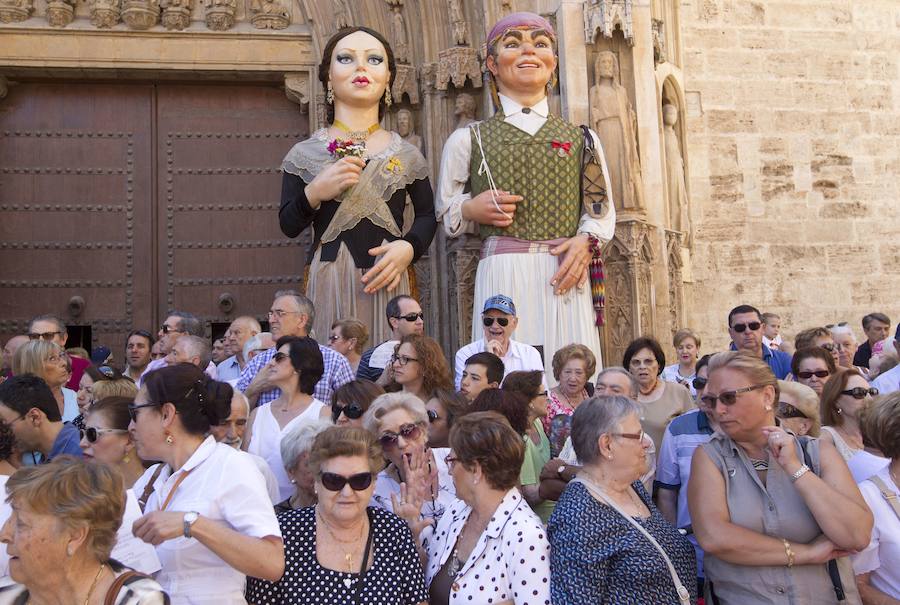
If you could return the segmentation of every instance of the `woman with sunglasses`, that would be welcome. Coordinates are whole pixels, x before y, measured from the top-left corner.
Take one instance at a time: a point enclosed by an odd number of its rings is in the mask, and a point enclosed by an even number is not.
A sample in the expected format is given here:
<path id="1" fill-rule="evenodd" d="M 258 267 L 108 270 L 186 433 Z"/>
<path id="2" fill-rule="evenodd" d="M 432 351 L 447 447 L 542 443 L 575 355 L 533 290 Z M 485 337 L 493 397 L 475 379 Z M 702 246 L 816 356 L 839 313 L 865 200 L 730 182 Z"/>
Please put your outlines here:
<path id="1" fill-rule="evenodd" d="M 172 598 L 172 604 L 244 605 L 245 575 L 276 581 L 284 572 L 284 550 L 280 531 L 262 474 L 250 458 L 226 444 L 216 442 L 209 429 L 229 418 L 233 391 L 230 385 L 212 380 L 193 364 L 183 363 L 161 368 L 146 375 L 143 386 L 130 409 L 132 419 L 129 428 L 134 438 L 138 455 L 143 459 L 161 461 L 162 465 L 151 467 L 133 487 L 137 494 L 149 491 L 143 516 L 133 523 L 132 530 L 135 537 L 155 546 L 162 568 L 156 578 Z"/>
<path id="2" fill-rule="evenodd" d="M 819 437 L 821 426 L 819 416 L 819 397 L 813 389 L 799 382 L 785 381 L 778 382 L 780 396 L 776 411 L 776 415 L 785 429 L 798 436 Z"/>
<path id="3" fill-rule="evenodd" d="M 864 480 L 884 467 L 889 462 L 877 452 L 867 451 L 860 424 L 863 413 L 879 393 L 877 389 L 873 388 L 857 368 L 841 368 L 830 377 L 823 387 L 821 398 L 821 440 L 833 444 L 839 454 L 846 462 L 853 476 L 857 482 Z"/>
<path id="4" fill-rule="evenodd" d="M 791 361 L 791 370 L 795 380 L 799 383 L 812 388 L 821 397 L 823 387 L 828 379 L 837 370 L 831 353 L 821 347 L 807 347 L 797 350 L 794 354 Z"/>
<path id="5" fill-rule="evenodd" d="M 364 427 L 378 438 L 388 465 L 378 474 L 372 500 L 372 505 L 395 512 L 398 506 L 408 507 L 410 503 L 418 503 L 417 511 L 420 518 L 437 522 L 444 513 L 445 509 L 456 497 L 454 486 L 444 459 L 449 452 L 448 448 L 428 448 L 427 443 L 428 416 L 424 403 L 413 395 L 406 393 L 388 393 L 377 398 L 365 415 L 363 421 Z"/>
<path id="6" fill-rule="evenodd" d="M 361 605 L 410 605 L 423 603 L 427 600 L 422 569 L 410 531 L 404 522 L 388 512 L 369 506 L 374 486 L 374 477 L 382 465 L 381 449 L 375 437 L 364 429 L 340 426 L 328 428 L 316 436 L 309 454 L 309 467 L 314 478 L 318 503 L 314 506 L 281 512 L 278 516 L 285 542 L 285 557 L 290 562 L 280 580 L 272 583 L 248 577 L 247 598 L 252 605 L 318 605 L 324 603 L 353 603 Z"/>
<path id="7" fill-rule="evenodd" d="M 129 490 L 145 472 L 144 465 L 135 450 L 135 443 L 129 431 L 130 418 L 129 405 L 134 404 L 134 399 L 127 397 L 108 397 L 92 403 L 84 417 L 84 425 L 81 430 L 81 440 L 80 445 L 85 459 L 104 463 L 119 470 L 122 474 L 125 482 L 125 489 Z"/>
<path id="8" fill-rule="evenodd" d="M 719 430 L 694 453 L 688 490 L 688 500 L 694 533 L 705 553 L 704 564 L 708 584 L 721 605 L 757 605 L 777 603 L 838 604 L 838 591 L 843 591 L 849 603 L 860 603 L 847 553 L 864 548 L 868 543 L 873 519 L 849 471 L 831 442 L 816 439 L 800 440 L 776 425 L 775 411 L 779 401 L 779 384 L 767 363 L 749 352 L 733 351 L 716 354 L 709 363 L 709 380 L 702 399 L 704 405 L 719 421 Z"/>
<path id="9" fill-rule="evenodd" d="M 401 391 L 414 395 L 424 402 L 430 399 L 435 390 L 439 388 L 452 389 L 449 365 L 439 344 L 432 338 L 418 334 L 408 334 L 401 339 L 390 362 L 390 381 L 384 389 L 389 392 Z"/>
<path id="10" fill-rule="evenodd" d="M 369 334 L 367 326 L 357 319 L 350 318 L 337 321 L 332 324 L 329 339 L 329 347 L 343 355 L 349 362 L 354 376 L 356 375 L 362 354 L 369 339 Z"/>
<path id="11" fill-rule="evenodd" d="M 362 417 L 374 400 L 385 392 L 381 386 L 367 380 L 353 380 L 336 389 L 332 395 L 331 410 L 331 420 L 335 425 L 354 426 L 362 429 Z"/>
<path id="12" fill-rule="evenodd" d="M 313 338 L 284 336 L 276 342 L 277 352 L 262 371 L 267 372 L 270 384 L 279 389 L 281 394 L 275 401 L 257 407 L 252 411 L 247 426 L 243 449 L 266 460 L 278 481 L 281 500 L 289 498 L 295 490 L 286 473 L 280 446 L 281 440 L 291 429 L 306 421 L 327 416 L 326 405 L 313 397 L 314 389 L 324 373 L 324 361 L 318 344 Z"/>
<path id="13" fill-rule="evenodd" d="M 436 389 L 431 398 L 425 402 L 429 422 L 427 447 L 436 448 L 449 448 L 449 432 L 456 418 L 462 415 L 470 404 L 461 394 L 449 389 Z"/>
<path id="14" fill-rule="evenodd" d="M 17 350 L 12 363 L 12 369 L 13 375 L 20 375 L 28 373 L 38 376 L 47 384 L 54 396 L 59 407 L 63 422 L 72 422 L 78 415 L 77 393 L 65 386 L 71 376 L 66 353 L 62 347 L 48 340 L 36 339 L 26 343 Z"/>

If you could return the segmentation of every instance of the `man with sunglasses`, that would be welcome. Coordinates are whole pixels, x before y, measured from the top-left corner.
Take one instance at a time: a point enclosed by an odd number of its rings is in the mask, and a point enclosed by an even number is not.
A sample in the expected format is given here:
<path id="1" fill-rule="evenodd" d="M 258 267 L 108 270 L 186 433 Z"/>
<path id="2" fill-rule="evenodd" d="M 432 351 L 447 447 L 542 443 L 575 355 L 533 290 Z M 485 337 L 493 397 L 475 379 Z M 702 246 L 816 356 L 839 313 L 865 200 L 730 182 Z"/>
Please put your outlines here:
<path id="1" fill-rule="evenodd" d="M 356 378 L 369 380 L 375 383 L 381 376 L 393 356 L 395 347 L 404 336 L 411 334 L 424 334 L 424 315 L 418 301 L 408 295 L 400 295 L 391 299 L 386 306 L 386 318 L 391 330 L 391 338 L 384 342 L 363 352 L 356 373 Z"/>
<path id="2" fill-rule="evenodd" d="M 514 371 L 539 371 L 544 372 L 545 368 L 540 352 L 533 346 L 513 340 L 511 336 L 518 324 L 515 304 L 511 298 L 501 293 L 488 298 L 484 304 L 482 315 L 483 338 L 462 347 L 455 355 L 455 389 L 460 390 L 463 373 L 468 359 L 477 353 L 489 352 L 500 358 L 504 367 L 504 376 Z"/>
<path id="3" fill-rule="evenodd" d="M 168 365 L 167 359 L 175 344 L 183 336 L 189 336 L 204 337 L 204 327 L 199 318 L 189 312 L 181 311 L 171 311 L 158 331 L 158 345 L 164 354 L 162 358 L 150 362 L 136 383 L 139 388 L 148 373 Z M 205 371 L 213 380 L 217 379 L 217 372 L 215 364 L 210 360 L 205 366 Z"/>
<path id="4" fill-rule="evenodd" d="M 0 384 L 0 420 L 7 424 L 11 429 L 21 452 L 39 452 L 46 463 L 58 455 L 67 454 L 82 457 L 79 429 L 70 423 L 63 423 L 58 404 L 52 392 L 43 380 L 31 374 L 21 374 L 13 377 Z"/>
<path id="5" fill-rule="evenodd" d="M 32 340 L 41 339 L 53 342 L 65 350 L 68 337 L 66 323 L 61 319 L 52 315 L 43 315 L 30 319 L 27 334 L 28 338 Z M 66 387 L 74 391 L 78 391 L 81 378 L 85 369 L 91 364 L 90 360 L 74 356 L 70 356 L 72 367 L 72 373 Z"/>
<path id="6" fill-rule="evenodd" d="M 878 389 L 879 393 L 883 395 L 897 391 L 900 391 L 900 363 L 888 371 L 881 374 L 871 382 L 871 386 Z M 900 356 L 900 324 L 897 325 L 893 345 L 898 356 Z"/>
<path id="7" fill-rule="evenodd" d="M 778 379 L 785 379 L 791 370 L 791 356 L 783 351 L 773 350 L 763 344 L 762 339 L 762 328 L 761 313 L 753 306 L 744 304 L 736 307 L 730 311 L 728 316 L 729 334 L 732 340 L 731 350 L 745 350 L 762 359 L 768 364 Z"/>

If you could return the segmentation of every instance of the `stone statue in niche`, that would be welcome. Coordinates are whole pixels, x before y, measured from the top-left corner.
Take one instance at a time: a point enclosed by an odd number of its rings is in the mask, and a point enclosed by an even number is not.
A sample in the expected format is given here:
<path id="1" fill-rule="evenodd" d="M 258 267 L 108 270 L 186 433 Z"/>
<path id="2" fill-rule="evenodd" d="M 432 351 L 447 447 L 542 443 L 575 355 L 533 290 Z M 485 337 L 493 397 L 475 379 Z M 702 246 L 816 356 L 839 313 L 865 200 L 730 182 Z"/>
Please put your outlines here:
<path id="1" fill-rule="evenodd" d="M 412 112 L 407 109 L 403 108 L 398 110 L 396 115 L 397 119 L 397 131 L 401 138 L 417 149 L 422 150 L 422 140 L 420 136 L 415 133 L 414 124 L 414 118 Z"/>
<path id="2" fill-rule="evenodd" d="M 454 114 L 457 118 L 456 128 L 462 128 L 467 126 L 475 121 L 476 103 L 475 99 L 470 93 L 460 93 L 455 100 Z"/>
<path id="3" fill-rule="evenodd" d="M 339 29 L 351 26 L 352 22 L 349 5 L 349 0 L 334 0 L 334 15 L 336 28 Z"/>
<path id="4" fill-rule="evenodd" d="M 406 27 L 405 20 L 402 14 L 402 5 L 396 5 L 392 7 L 391 27 L 395 60 L 399 63 L 410 63 L 410 47 Z"/>
<path id="5" fill-rule="evenodd" d="M 468 44 L 468 25 L 465 18 L 464 10 L 462 4 L 462 0 L 448 0 L 450 19 L 452 26 L 452 31 L 454 42 L 458 45 L 464 45 Z"/>
<path id="6" fill-rule="evenodd" d="M 639 211 L 643 209 L 641 169 L 637 145 L 637 119 L 625 89 L 617 80 L 619 71 L 618 62 L 614 53 L 605 51 L 598 54 L 594 66 L 595 84 L 590 90 L 589 96 L 591 123 L 601 142 L 608 166 L 611 183 L 611 193 L 616 209 L 624 211 Z"/>
<path id="7" fill-rule="evenodd" d="M 250 4 L 250 11 L 251 15 L 250 20 L 253 26 L 259 29 L 272 29 L 274 30 L 283 29 L 289 26 L 291 21 L 289 12 L 284 4 L 283 0 L 252 0 Z"/>
<path id="8" fill-rule="evenodd" d="M 664 138 L 667 187 L 669 199 L 669 221 L 671 230 L 685 233 L 684 245 L 691 247 L 690 231 L 689 200 L 686 187 L 686 176 L 681 142 L 675 128 L 679 115 L 678 107 L 667 102 L 662 108 L 664 127 Z"/>

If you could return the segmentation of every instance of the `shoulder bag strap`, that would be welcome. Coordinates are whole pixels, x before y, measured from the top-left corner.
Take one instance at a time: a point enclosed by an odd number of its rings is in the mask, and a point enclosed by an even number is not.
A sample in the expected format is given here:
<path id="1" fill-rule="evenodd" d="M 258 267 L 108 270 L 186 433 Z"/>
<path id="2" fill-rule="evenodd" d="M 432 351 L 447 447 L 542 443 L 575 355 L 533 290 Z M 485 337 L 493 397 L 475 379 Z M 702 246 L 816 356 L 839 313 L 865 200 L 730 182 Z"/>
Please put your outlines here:
<path id="1" fill-rule="evenodd" d="M 138 500 L 139 505 L 142 512 L 144 511 L 150 496 L 155 491 L 155 482 L 160 474 L 165 464 L 160 463 L 145 486 L 141 496 Z"/>
<path id="2" fill-rule="evenodd" d="M 110 587 L 105 596 L 104 605 L 115 605 L 119 593 L 128 581 L 140 577 L 149 577 L 144 574 L 132 570 L 128 570 L 118 576 Z"/>
<path id="3" fill-rule="evenodd" d="M 367 569 L 368 560 L 373 540 L 373 536 L 375 531 L 371 509 L 367 508 L 366 510 L 369 522 L 369 530 L 365 546 L 360 569 L 359 576 L 357 580 L 354 602 L 358 605 L 362 603 L 361 598 L 361 591 L 364 579 Z"/>
<path id="4" fill-rule="evenodd" d="M 683 585 L 670 559 L 664 550 L 650 533 L 633 518 L 620 509 L 617 504 L 608 499 L 604 493 L 598 487 L 588 480 L 581 477 L 576 477 L 572 482 L 579 482 L 583 484 L 593 496 L 614 510 L 625 519 L 650 541 L 652 545 L 656 548 L 664 560 L 676 588 L 679 598 L 681 605 L 690 605 L 690 593 Z"/>
<path id="5" fill-rule="evenodd" d="M 899 519 L 900 517 L 900 503 L 898 503 L 898 498 L 896 494 L 888 488 L 887 484 L 878 476 L 876 474 L 868 479 L 871 482 L 879 489 L 880 493 L 896 514 Z"/>

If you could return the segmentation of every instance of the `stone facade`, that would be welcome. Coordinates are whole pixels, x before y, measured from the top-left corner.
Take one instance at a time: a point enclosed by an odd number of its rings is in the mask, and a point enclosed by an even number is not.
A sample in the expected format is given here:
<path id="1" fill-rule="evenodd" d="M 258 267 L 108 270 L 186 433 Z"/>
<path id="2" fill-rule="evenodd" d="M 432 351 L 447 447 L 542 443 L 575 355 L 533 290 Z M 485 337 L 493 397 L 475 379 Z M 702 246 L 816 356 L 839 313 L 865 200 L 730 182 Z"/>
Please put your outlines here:
<path id="1" fill-rule="evenodd" d="M 686 291 L 686 321 L 703 335 L 705 351 L 726 346 L 725 322 L 729 308 L 743 301 L 780 314 L 788 337 L 811 326 L 848 320 L 861 338 L 860 317 L 874 310 L 883 310 L 897 320 L 897 293 L 900 289 L 900 208 L 897 175 L 900 171 L 900 91 L 897 50 L 900 46 L 900 5 L 893 0 L 854 2 L 831 0 L 690 0 L 682 3 L 681 23 L 688 103 L 688 150 L 696 235 Z"/>

